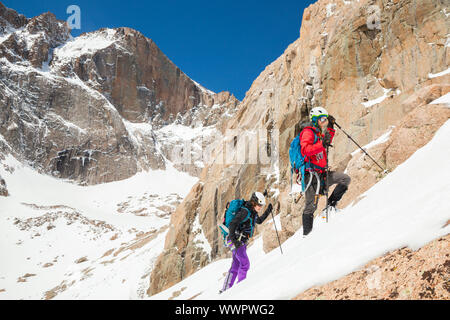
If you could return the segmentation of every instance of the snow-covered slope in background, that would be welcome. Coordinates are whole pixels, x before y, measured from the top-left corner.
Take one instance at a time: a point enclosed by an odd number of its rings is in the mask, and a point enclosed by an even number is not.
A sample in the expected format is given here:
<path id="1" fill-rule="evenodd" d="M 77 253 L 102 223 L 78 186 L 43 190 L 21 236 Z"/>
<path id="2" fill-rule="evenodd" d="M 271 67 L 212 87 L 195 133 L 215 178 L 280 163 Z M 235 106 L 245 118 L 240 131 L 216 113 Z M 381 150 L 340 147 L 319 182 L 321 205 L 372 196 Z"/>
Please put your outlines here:
<path id="1" fill-rule="evenodd" d="M 114 43 L 119 40 L 115 38 L 116 34 L 116 30 L 112 29 L 103 29 L 96 32 L 87 33 L 75 38 L 73 38 L 54 50 L 53 54 L 54 64 L 57 65 L 63 63 L 67 63 L 71 61 L 76 58 L 86 54 L 93 54 L 97 51 L 106 48 Z"/>
<path id="2" fill-rule="evenodd" d="M 154 261 L 163 249 L 165 234 L 170 221 L 170 214 L 198 179 L 168 166 L 167 170 L 141 172 L 126 180 L 92 186 L 84 187 L 43 175 L 20 163 L 9 155 L 0 165 L 0 174 L 6 181 L 10 197 L 0 197 L 0 233 L 2 237 L 0 244 L 0 299 L 80 298 L 96 298 L 107 299 L 111 298 L 130 299 L 142 298 L 148 286 L 148 277 L 152 269 Z"/>
<path id="3" fill-rule="evenodd" d="M 448 93 L 443 96 L 431 102 L 430 104 L 443 104 L 447 106 L 448 107 L 450 107 L 450 93 Z"/>
<path id="4" fill-rule="evenodd" d="M 450 194 L 450 162 L 444 160 L 450 158 L 450 119 L 438 131 L 433 139 L 387 176 L 360 197 L 360 201 L 331 216 L 328 225 L 324 220 L 316 219 L 313 231 L 308 237 L 303 238 L 301 229 L 283 244 L 283 256 L 278 248 L 265 255 L 262 249 L 262 238 L 257 239 L 248 252 L 251 263 L 251 267 L 246 280 L 237 284 L 225 293 L 218 295 L 218 291 L 222 286 L 224 277 L 231 264 L 231 259 L 225 259 L 214 262 L 176 285 L 152 297 L 154 299 L 167 299 L 171 297 L 178 299 L 194 298 L 199 299 L 289 299 L 312 286 L 326 283 L 339 278 L 363 266 L 371 260 L 392 250 L 406 246 L 416 249 L 437 238 L 449 233 L 450 226 L 443 227 L 450 218 L 450 204 L 447 200 Z M 438 170 L 429 165 L 438 156 L 441 160 Z"/>

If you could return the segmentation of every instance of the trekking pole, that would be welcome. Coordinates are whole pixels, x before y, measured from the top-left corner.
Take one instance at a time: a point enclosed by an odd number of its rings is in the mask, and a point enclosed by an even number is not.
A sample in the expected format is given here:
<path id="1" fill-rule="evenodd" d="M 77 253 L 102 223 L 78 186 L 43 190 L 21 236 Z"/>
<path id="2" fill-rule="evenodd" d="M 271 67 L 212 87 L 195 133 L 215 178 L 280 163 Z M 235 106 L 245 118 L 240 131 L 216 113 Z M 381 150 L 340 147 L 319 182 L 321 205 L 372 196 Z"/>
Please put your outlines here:
<path id="1" fill-rule="evenodd" d="M 279 243 L 280 251 L 281 249 L 281 254 L 283 254 L 283 253 L 280 241 L 278 234 L 277 228 L 276 226 L 276 222 L 274 218 L 273 212 L 271 212 L 271 213 L 273 220 L 274 225 L 277 237 Z"/>
<path id="2" fill-rule="evenodd" d="M 328 190 L 329 186 L 328 182 L 329 170 L 328 160 L 329 150 L 329 146 L 327 146 L 326 151 L 326 187 L 325 191 L 326 199 L 326 221 L 328 224 L 328 207 L 329 209 L 328 202 Z"/>
<path id="3" fill-rule="evenodd" d="M 280 240 L 278 234 L 277 228 L 276 227 L 276 223 L 274 218 L 273 211 L 271 211 L 271 213 L 275 229 L 279 245 L 281 253 L 282 255 L 283 253 L 281 246 Z M 266 198 L 268 196 L 268 192 L 267 189 L 266 189 L 263 194 Z"/>
<path id="4" fill-rule="evenodd" d="M 383 173 L 387 173 L 389 172 L 388 170 L 383 168 L 382 166 L 378 164 L 378 162 L 373 159 L 356 141 L 346 132 L 342 129 L 340 125 L 335 122 L 334 123 L 349 139 L 353 142 L 369 157 L 379 168 L 383 170 Z"/>

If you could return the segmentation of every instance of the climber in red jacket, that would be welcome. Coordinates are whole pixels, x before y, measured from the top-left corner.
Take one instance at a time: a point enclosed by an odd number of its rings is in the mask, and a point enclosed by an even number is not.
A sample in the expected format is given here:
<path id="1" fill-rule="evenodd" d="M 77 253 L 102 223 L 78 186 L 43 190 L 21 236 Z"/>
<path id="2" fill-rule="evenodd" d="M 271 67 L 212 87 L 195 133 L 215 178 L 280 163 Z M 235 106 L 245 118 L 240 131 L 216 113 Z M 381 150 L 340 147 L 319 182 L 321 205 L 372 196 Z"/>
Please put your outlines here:
<path id="1" fill-rule="evenodd" d="M 316 107 L 311 110 L 310 115 L 311 122 L 308 126 L 304 127 L 300 135 L 301 152 L 310 166 L 306 171 L 305 177 L 301 177 L 307 181 L 310 179 L 309 175 L 313 174 L 314 171 L 318 173 L 321 181 L 320 190 L 319 194 L 323 194 L 327 185 L 338 184 L 328 199 L 328 205 L 334 208 L 347 190 L 351 180 L 348 175 L 334 171 L 330 171 L 327 178 L 326 172 L 327 160 L 327 147 L 330 146 L 335 134 L 334 125 L 335 120 L 323 107 Z M 312 179 L 311 185 L 305 192 L 305 206 L 302 217 L 303 223 L 303 232 L 304 236 L 310 233 L 313 227 L 314 212 L 317 210 L 317 199 L 315 195 L 317 188 L 317 179 Z M 324 180 L 328 178 L 328 183 Z"/>
<path id="2" fill-rule="evenodd" d="M 331 144 L 332 141 L 335 134 L 335 130 L 330 127 L 325 127 L 327 131 L 323 134 L 320 128 L 312 124 L 312 126 L 305 127 L 303 132 L 302 132 L 300 141 L 301 147 L 301 151 L 302 155 L 306 157 L 312 165 L 319 167 L 317 171 L 321 172 L 325 170 L 327 162 L 326 146 Z M 327 126 L 329 122 L 327 117 L 323 116 L 316 121 L 318 125 Z M 309 130 L 304 130 L 306 129 L 311 129 Z"/>

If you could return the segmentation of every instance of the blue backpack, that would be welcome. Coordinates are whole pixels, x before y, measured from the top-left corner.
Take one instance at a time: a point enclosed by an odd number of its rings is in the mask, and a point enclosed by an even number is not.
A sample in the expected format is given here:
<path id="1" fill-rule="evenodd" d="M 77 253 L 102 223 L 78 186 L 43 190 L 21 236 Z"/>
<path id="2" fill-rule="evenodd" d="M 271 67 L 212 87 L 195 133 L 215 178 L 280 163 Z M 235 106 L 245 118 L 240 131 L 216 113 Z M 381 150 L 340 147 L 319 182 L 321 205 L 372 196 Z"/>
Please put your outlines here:
<path id="1" fill-rule="evenodd" d="M 235 199 L 228 203 L 227 206 L 224 217 L 223 222 L 219 227 L 221 231 L 223 238 L 224 244 L 226 247 L 226 241 L 229 234 L 229 226 L 231 222 L 234 218 L 237 212 L 242 208 L 246 209 L 248 213 L 246 218 L 241 222 L 241 224 L 246 221 L 250 219 L 251 221 L 251 214 L 249 210 L 244 206 L 245 200 L 243 199 Z M 253 233 L 253 223 L 251 223 L 251 236 Z"/>
<path id="2" fill-rule="evenodd" d="M 294 171 L 301 175 L 301 177 L 305 177 L 305 172 L 307 168 L 311 168 L 311 164 L 309 163 L 301 153 L 301 149 L 300 138 L 304 130 L 306 129 L 308 125 L 302 124 L 300 134 L 296 136 L 293 140 L 290 145 L 289 151 L 289 155 L 291 167 L 291 176 L 293 175 Z M 306 186 L 304 180 L 302 178 L 302 190 L 304 193 Z M 310 128 L 314 133 L 315 138 L 314 143 L 315 144 L 319 138 L 315 132 Z"/>

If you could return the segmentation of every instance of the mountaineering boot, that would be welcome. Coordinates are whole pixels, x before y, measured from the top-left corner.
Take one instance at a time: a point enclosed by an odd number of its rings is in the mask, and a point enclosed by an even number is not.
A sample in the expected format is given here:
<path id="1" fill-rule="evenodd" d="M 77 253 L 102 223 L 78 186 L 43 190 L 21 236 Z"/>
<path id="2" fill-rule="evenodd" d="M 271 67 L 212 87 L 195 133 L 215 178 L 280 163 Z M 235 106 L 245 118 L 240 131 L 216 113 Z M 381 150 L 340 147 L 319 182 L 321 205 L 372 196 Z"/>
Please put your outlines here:
<path id="1" fill-rule="evenodd" d="M 303 213 L 302 217 L 303 225 L 303 235 L 306 236 L 312 231 L 313 225 L 313 221 L 314 217 L 313 214 L 307 214 Z"/>
<path id="2" fill-rule="evenodd" d="M 335 208 L 338 202 L 342 197 L 344 195 L 348 188 L 348 186 L 342 184 L 338 184 L 331 195 L 328 199 L 327 203 L 328 205 L 328 214 L 335 213 L 339 212 L 339 209 Z M 326 219 L 327 207 L 325 207 L 322 212 L 321 211 L 320 217 Z"/>

